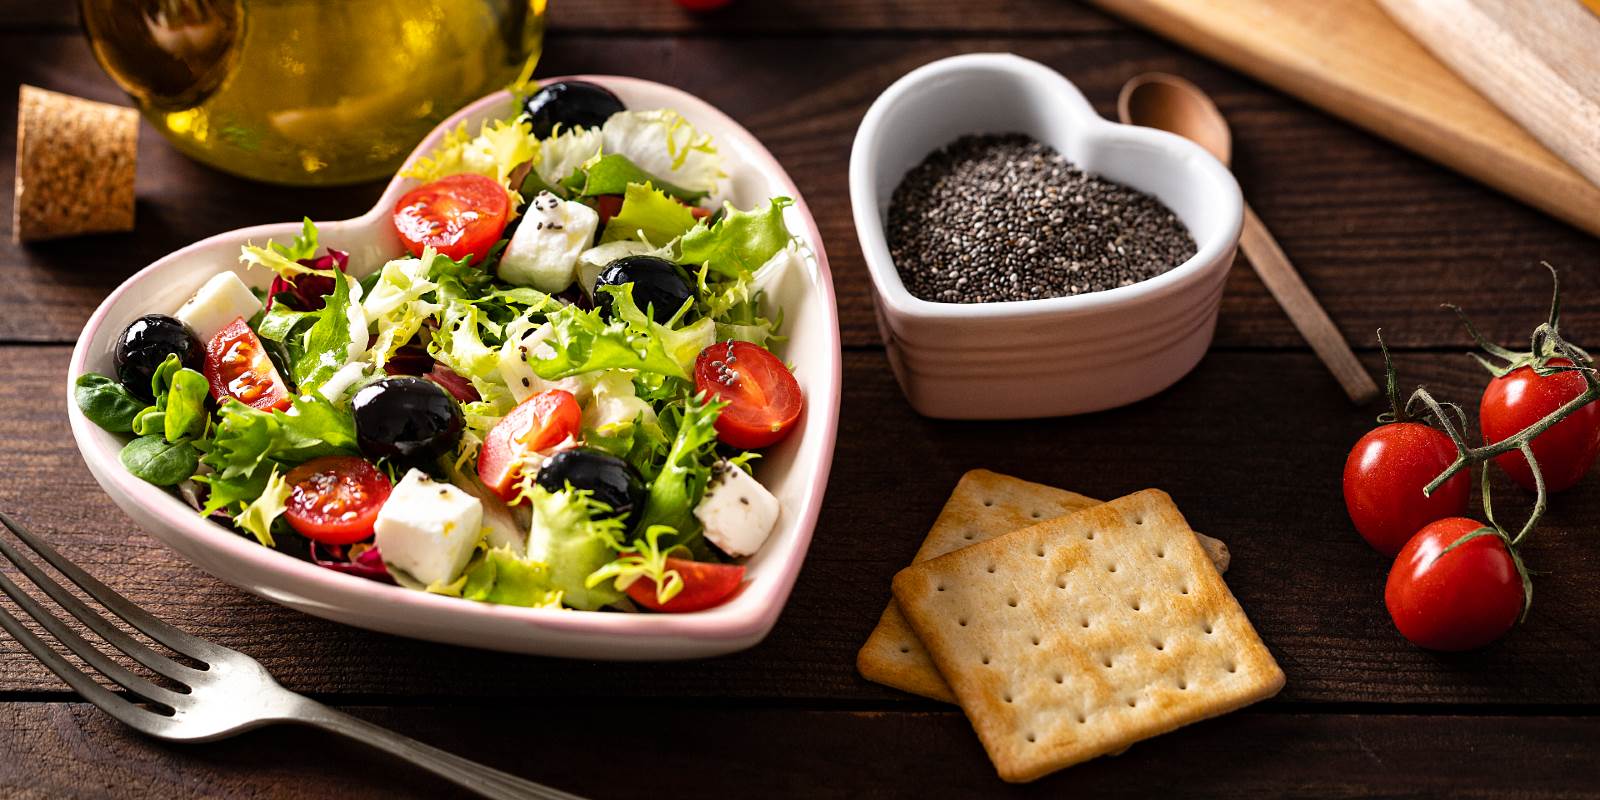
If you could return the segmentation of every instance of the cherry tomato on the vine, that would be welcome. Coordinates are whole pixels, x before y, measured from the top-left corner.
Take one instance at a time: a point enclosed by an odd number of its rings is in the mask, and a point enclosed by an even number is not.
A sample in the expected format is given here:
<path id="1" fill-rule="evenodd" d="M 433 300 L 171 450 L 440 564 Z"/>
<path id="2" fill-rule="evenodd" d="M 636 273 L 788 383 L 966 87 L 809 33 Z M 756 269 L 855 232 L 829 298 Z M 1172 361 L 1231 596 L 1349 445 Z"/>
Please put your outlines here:
<path id="1" fill-rule="evenodd" d="M 1418 530 L 1430 522 L 1466 513 L 1470 488 L 1469 470 L 1462 470 L 1428 496 L 1422 490 L 1456 458 L 1456 448 L 1444 432 L 1419 422 L 1400 422 L 1383 425 L 1365 434 L 1350 451 L 1343 472 L 1343 491 L 1348 512 L 1357 530 L 1374 549 L 1392 558 Z"/>
<path id="2" fill-rule="evenodd" d="M 1569 370 L 1541 377 L 1530 367 L 1524 366 L 1491 380 L 1483 392 L 1479 412 L 1480 428 L 1486 443 L 1500 442 L 1535 423 L 1585 391 L 1586 382 L 1581 374 Z M 1572 487 L 1587 473 L 1600 451 L 1600 403 L 1589 403 L 1532 440 L 1531 448 L 1549 492 L 1556 492 Z M 1520 485 L 1532 491 L 1536 486 L 1530 467 L 1521 452 L 1513 451 L 1495 457 L 1495 462 Z M 1556 357 L 1548 362 L 1551 366 L 1571 366 L 1571 360 Z"/>
<path id="3" fill-rule="evenodd" d="M 1485 525 L 1471 519 L 1455 517 L 1434 522 L 1420 530 L 1399 553 L 1388 576 L 1385 592 L 1386 605 L 1398 631 L 1417 646 L 1440 651 L 1461 651 L 1479 648 L 1500 638 L 1514 625 L 1524 608 L 1525 597 L 1521 576 L 1502 537 L 1491 535 L 1479 536 L 1442 555 L 1454 542 Z"/>

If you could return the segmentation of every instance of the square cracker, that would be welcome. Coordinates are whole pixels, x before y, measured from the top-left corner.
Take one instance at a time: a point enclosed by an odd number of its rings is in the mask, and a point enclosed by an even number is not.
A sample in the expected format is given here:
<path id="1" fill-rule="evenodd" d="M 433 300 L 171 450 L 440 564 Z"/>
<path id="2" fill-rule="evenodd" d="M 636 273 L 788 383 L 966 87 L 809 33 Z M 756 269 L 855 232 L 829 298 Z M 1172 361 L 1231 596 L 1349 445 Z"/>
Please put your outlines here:
<path id="1" fill-rule="evenodd" d="M 1148 490 L 1065 517 L 1038 524 L 904 569 L 892 583 L 898 605 L 956 695 L 1004 781 L 1028 781 L 1095 756 L 1122 751 L 1134 742 L 1271 697 L 1283 686 L 1284 676 L 1167 494 Z"/>
<path id="2" fill-rule="evenodd" d="M 915 564 L 1031 525 L 1098 505 L 1101 501 L 1065 490 L 980 469 L 967 472 L 958 483 L 913 560 Z M 858 672 L 870 681 L 952 704 L 957 701 L 892 598 L 857 657 Z M 1230 554 L 1223 542 L 1195 533 L 1220 571 L 1226 571 Z"/>

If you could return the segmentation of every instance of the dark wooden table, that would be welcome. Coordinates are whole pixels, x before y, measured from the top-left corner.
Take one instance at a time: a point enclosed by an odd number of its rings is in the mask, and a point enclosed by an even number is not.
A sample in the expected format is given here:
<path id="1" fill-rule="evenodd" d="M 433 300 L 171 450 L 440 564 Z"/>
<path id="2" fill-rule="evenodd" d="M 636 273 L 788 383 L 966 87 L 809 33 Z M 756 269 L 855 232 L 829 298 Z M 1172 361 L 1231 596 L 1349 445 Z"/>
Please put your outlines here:
<path id="1" fill-rule="evenodd" d="M 1600 792 L 1600 495 L 1594 478 L 1559 498 L 1525 555 L 1540 575 L 1527 623 L 1484 652 L 1446 657 L 1412 648 L 1392 629 L 1381 600 L 1387 566 L 1349 527 L 1338 487 L 1344 455 L 1376 411 L 1352 408 L 1242 260 L 1231 273 L 1213 350 L 1193 374 L 1160 396 L 1124 409 L 1069 419 L 999 423 L 937 422 L 914 415 L 895 386 L 873 327 L 868 285 L 849 214 L 845 174 L 849 144 L 868 103 L 893 80 L 919 64 L 958 52 L 1012 50 L 1060 69 L 1106 114 L 1123 80 L 1151 68 L 1183 73 L 1212 91 L 1235 126 L 1238 176 L 1248 195 L 1343 330 L 1376 369 L 1373 329 L 1384 326 L 1406 380 L 1470 404 L 1486 378 L 1462 353 L 1468 342 L 1439 302 L 1462 303 L 1493 338 L 1514 345 L 1538 322 L 1548 298 L 1541 258 L 1564 268 L 1570 300 L 1566 329 L 1581 341 L 1600 338 L 1600 242 L 1336 120 L 1087 8 L 1050 0 L 744 0 L 720 17 L 687 18 L 665 0 L 556 0 L 543 73 L 614 72 L 672 83 L 709 100 L 750 128 L 788 168 L 816 213 L 832 262 L 843 324 L 845 393 L 833 476 L 810 556 L 783 616 L 767 641 L 742 655 L 682 664 L 604 664 L 491 654 L 379 635 L 299 615 L 213 580 L 135 528 L 94 485 L 69 437 L 61 395 L 70 346 L 93 306 L 128 273 L 193 239 L 241 226 L 310 216 L 336 219 L 366 210 L 380 186 L 307 191 L 248 184 L 185 161 L 147 127 L 141 144 L 137 232 L 22 247 L 0 242 L 0 433 L 6 452 L 0 506 L 16 513 L 113 586 L 188 630 L 254 655 L 290 688 L 504 769 L 593 797 L 1202 796 L 1576 796 Z M 982 466 L 1108 498 L 1152 485 L 1169 490 L 1197 528 L 1227 539 L 1235 558 L 1227 579 L 1289 677 L 1278 698 L 1019 788 L 999 782 L 960 712 L 858 678 L 852 660 L 887 598 L 890 576 L 907 563 L 959 474 Z M 436 797 L 453 790 L 425 775 L 321 734 L 278 728 L 198 747 L 143 740 L 84 703 L 9 639 L 0 640 L 0 795 L 48 797 Z M 0 1 L 0 97 L 13 98 L 17 82 L 123 103 L 74 28 L 69 8 Z M 1 186 L 11 184 L 14 109 L 0 101 Z"/>

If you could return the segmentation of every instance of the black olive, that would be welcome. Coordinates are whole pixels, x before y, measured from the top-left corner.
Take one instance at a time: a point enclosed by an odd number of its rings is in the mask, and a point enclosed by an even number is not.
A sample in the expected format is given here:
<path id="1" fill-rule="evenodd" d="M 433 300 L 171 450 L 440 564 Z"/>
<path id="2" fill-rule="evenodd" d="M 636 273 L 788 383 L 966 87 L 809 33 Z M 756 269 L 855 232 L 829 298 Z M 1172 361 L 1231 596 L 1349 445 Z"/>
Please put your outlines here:
<path id="1" fill-rule="evenodd" d="M 613 511 L 608 516 L 625 517 L 631 512 L 642 507 L 645 500 L 645 486 L 639 474 L 623 459 L 598 450 L 583 448 L 575 448 L 559 452 L 546 461 L 537 475 L 537 483 L 548 492 L 562 491 L 569 483 L 575 489 L 591 491 L 594 499 L 609 506 Z"/>
<path id="2" fill-rule="evenodd" d="M 652 319 L 658 323 L 667 323 L 693 294 L 693 290 L 678 266 L 672 262 L 656 256 L 636 255 L 621 258 L 609 263 L 599 274 L 593 294 L 596 307 L 602 310 L 602 317 L 611 318 L 612 296 L 599 290 L 601 286 L 633 284 L 632 297 L 635 305 L 641 309 L 649 308 Z"/>
<path id="3" fill-rule="evenodd" d="M 159 314 L 141 316 L 125 328 L 115 345 L 113 359 L 118 379 L 131 394 L 147 402 L 155 401 L 151 384 L 154 373 L 170 354 L 177 354 L 183 366 L 198 371 L 203 368 L 204 348 L 194 332 L 187 324 L 173 317 Z"/>
<path id="4" fill-rule="evenodd" d="M 578 127 L 594 128 L 602 125 L 613 114 L 624 111 L 625 107 L 615 94 L 600 86 L 583 81 L 565 81 L 546 85 L 525 101 L 525 109 L 531 123 L 533 136 L 541 139 L 550 136 L 558 124 L 565 130 Z"/>
<path id="5" fill-rule="evenodd" d="M 406 376 L 380 379 L 359 390 L 353 398 L 352 405 L 359 448 L 367 456 L 375 458 L 394 458 L 409 464 L 421 464 L 451 452 L 460 440 L 464 426 L 464 416 L 458 404 L 445 389 L 426 379 Z"/>

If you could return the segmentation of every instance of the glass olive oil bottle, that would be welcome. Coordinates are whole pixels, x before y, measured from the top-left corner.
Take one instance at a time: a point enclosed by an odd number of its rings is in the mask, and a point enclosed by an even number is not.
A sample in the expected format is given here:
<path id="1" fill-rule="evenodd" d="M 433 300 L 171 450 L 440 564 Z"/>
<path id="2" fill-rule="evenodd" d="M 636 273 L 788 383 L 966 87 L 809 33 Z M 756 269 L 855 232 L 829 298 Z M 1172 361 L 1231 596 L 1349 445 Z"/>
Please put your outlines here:
<path id="1" fill-rule="evenodd" d="M 541 52 L 546 0 L 80 0 L 83 24 L 99 63 L 135 100 L 146 118 L 180 150 L 200 161 L 231 173 L 269 182 L 300 185 L 346 184 L 383 177 L 395 170 L 414 145 L 441 120 L 465 104 L 510 83 Z"/>

